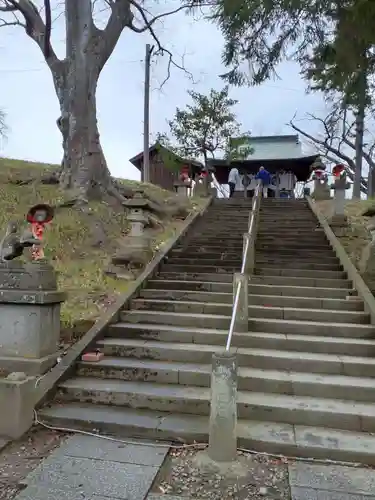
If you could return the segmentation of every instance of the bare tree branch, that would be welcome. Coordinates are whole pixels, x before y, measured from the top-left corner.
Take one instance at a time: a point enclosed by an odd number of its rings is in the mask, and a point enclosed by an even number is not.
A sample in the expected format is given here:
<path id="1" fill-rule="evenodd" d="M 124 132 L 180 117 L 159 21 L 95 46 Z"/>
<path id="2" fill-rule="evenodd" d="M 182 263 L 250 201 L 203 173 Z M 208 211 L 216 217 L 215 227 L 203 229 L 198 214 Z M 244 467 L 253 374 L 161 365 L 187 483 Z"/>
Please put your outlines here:
<path id="1" fill-rule="evenodd" d="M 46 23 L 44 23 L 40 13 L 34 3 L 30 0 L 2 0 L 3 5 L 0 8 L 2 12 L 20 13 L 24 19 L 24 24 L 18 19 L 8 23 L 4 22 L 1 26 L 18 25 L 23 26 L 28 36 L 36 42 L 43 54 L 48 65 L 51 67 L 59 61 L 50 43 L 51 21 L 51 15 L 50 0 L 45 0 L 46 12 Z"/>
<path id="2" fill-rule="evenodd" d="M 45 27 L 44 48 L 44 57 L 47 59 L 50 55 L 50 51 L 51 45 L 50 41 L 51 37 L 52 22 L 51 7 L 50 0 L 44 0 L 45 14 Z"/>
<path id="3" fill-rule="evenodd" d="M 332 140 L 333 138 L 326 121 L 311 115 L 312 119 L 316 119 L 323 123 L 325 131 L 325 139 L 320 139 L 317 137 L 310 134 L 296 125 L 293 120 L 295 117 L 288 123 L 292 128 L 310 141 L 318 150 L 320 154 L 331 162 L 336 163 L 338 159 L 343 161 L 349 178 L 353 181 L 354 177 L 355 164 L 354 160 L 340 150 L 340 147 L 335 147 Z M 367 180 L 363 178 L 361 180 L 361 191 L 367 194 Z"/>

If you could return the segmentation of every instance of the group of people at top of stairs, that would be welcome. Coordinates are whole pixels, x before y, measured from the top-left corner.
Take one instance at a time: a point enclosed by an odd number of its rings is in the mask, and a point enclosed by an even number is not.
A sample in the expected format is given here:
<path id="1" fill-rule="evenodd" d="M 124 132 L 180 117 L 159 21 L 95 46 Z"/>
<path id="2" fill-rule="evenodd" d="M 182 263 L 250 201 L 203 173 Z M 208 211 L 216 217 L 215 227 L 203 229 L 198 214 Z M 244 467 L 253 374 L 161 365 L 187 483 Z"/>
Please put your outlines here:
<path id="1" fill-rule="evenodd" d="M 243 185 L 243 189 L 251 191 L 256 187 L 251 185 L 260 181 L 262 185 L 263 197 L 268 197 L 268 189 L 275 190 L 275 183 L 271 174 L 261 165 L 258 171 L 255 175 L 250 175 L 245 172 L 240 173 L 237 167 L 231 168 L 228 178 L 229 192 L 229 198 L 233 197 L 235 191 L 239 189 L 239 186 Z M 279 172 L 277 182 L 281 197 L 293 197 L 294 190 L 297 180 L 297 179 L 293 172 Z"/>

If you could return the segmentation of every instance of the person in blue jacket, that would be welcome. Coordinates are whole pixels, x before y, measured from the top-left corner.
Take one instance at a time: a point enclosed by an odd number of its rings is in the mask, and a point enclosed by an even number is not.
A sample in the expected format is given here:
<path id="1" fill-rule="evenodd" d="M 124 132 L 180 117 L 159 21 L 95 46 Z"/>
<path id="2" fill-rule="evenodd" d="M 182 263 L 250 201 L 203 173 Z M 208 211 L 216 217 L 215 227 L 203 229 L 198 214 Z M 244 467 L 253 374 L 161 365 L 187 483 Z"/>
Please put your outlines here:
<path id="1" fill-rule="evenodd" d="M 269 172 L 262 166 L 261 165 L 255 179 L 259 179 L 261 182 L 263 190 L 263 197 L 266 198 L 268 197 L 268 188 L 271 182 L 271 176 Z"/>

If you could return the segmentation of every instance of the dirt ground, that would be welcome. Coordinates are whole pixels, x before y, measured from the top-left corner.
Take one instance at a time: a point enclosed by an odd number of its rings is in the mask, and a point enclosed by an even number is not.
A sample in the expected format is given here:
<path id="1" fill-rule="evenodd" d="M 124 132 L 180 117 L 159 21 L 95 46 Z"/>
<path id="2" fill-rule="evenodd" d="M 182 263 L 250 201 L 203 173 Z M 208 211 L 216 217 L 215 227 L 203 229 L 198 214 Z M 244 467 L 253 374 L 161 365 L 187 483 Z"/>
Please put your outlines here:
<path id="1" fill-rule="evenodd" d="M 33 427 L 21 440 L 13 442 L 0 451 L 0 500 L 12 500 L 24 487 L 19 483 L 23 479 L 33 470 L 38 466 L 41 461 L 45 458 L 67 438 L 67 435 L 61 432 L 56 432 L 38 427 Z"/>
<path id="2" fill-rule="evenodd" d="M 170 495 L 181 495 L 185 498 L 194 499 L 220 500 L 224 499 L 247 500 L 290 500 L 290 495 L 287 464 L 286 460 L 275 459 L 261 455 L 253 455 L 239 452 L 237 465 L 232 469 L 219 470 L 206 461 L 206 452 L 193 449 L 172 451 L 165 462 L 153 486 L 153 492 Z"/>

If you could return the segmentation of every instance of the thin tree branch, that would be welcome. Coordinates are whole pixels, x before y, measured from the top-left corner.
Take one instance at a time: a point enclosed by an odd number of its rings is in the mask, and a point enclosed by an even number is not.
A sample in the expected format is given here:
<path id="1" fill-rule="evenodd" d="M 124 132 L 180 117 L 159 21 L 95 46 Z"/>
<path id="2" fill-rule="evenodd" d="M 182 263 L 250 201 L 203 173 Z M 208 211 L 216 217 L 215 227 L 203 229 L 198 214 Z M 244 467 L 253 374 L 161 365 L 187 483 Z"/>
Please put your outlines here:
<path id="1" fill-rule="evenodd" d="M 44 0 L 45 14 L 45 27 L 44 48 L 44 56 L 47 60 L 49 58 L 50 54 L 51 45 L 50 41 L 51 37 L 52 19 L 51 10 L 51 5 L 50 0 Z"/>
<path id="2" fill-rule="evenodd" d="M 24 17 L 24 24 L 17 20 L 5 25 L 19 25 L 23 26 L 28 36 L 35 41 L 41 50 L 49 67 L 52 69 L 55 63 L 60 62 L 53 49 L 50 42 L 50 26 L 48 29 L 48 23 L 51 24 L 48 19 L 51 15 L 51 11 L 49 3 L 50 0 L 45 0 L 46 10 L 46 24 L 44 23 L 38 10 L 34 3 L 30 0 L 2 0 L 6 3 L 3 8 L 7 12 L 12 12 L 14 15 L 17 11 Z"/>

